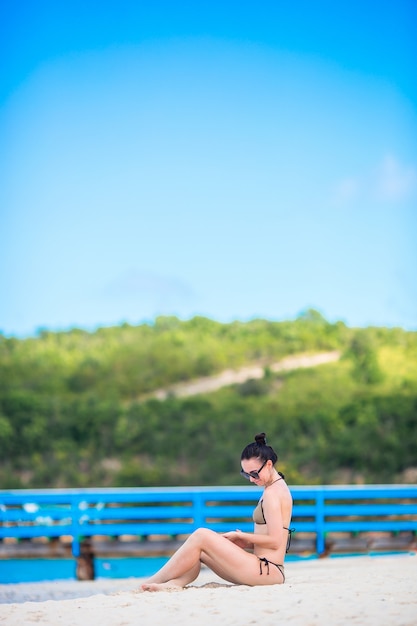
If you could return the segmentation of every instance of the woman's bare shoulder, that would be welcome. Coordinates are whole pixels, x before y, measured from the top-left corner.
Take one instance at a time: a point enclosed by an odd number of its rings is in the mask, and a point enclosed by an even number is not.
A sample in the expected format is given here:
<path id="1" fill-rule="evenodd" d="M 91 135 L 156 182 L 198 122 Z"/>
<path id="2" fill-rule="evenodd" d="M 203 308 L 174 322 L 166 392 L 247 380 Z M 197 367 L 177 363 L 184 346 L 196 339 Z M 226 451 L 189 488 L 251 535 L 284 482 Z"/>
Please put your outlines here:
<path id="1" fill-rule="evenodd" d="M 265 489 L 263 496 L 264 501 L 268 507 L 280 507 L 285 506 L 292 505 L 292 498 L 291 493 L 287 485 L 283 479 L 282 483 L 281 480 L 277 485 L 273 485 L 269 488 Z"/>

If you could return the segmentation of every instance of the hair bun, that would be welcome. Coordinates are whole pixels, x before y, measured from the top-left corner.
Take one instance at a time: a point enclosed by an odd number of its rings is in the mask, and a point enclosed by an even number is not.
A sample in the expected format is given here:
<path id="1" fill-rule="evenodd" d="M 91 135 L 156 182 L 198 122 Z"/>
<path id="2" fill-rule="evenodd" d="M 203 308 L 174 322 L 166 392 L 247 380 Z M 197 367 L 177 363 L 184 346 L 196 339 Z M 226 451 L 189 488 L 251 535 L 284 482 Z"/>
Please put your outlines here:
<path id="1" fill-rule="evenodd" d="M 255 436 L 255 441 L 258 445 L 265 446 L 266 444 L 266 434 L 264 433 L 260 433 Z"/>

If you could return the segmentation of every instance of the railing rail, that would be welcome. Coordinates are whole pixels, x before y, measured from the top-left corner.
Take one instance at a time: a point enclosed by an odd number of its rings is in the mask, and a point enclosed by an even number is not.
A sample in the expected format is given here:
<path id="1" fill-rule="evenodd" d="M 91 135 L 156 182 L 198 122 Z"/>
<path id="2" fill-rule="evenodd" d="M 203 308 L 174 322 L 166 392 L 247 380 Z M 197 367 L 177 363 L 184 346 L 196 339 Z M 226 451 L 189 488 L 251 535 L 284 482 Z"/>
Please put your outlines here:
<path id="1" fill-rule="evenodd" d="M 0 491 L 0 538 L 31 539 L 37 537 L 71 537 L 73 556 L 79 556 L 82 539 L 97 536 L 116 536 L 131 535 L 142 538 L 158 535 L 178 536 L 188 535 L 201 525 L 222 532 L 238 527 L 242 530 L 251 531 L 253 527 L 252 516 L 253 509 L 262 492 L 255 486 L 243 487 L 124 488 L 116 489 L 17 490 Z M 344 532 L 357 533 L 375 531 L 396 532 L 407 531 L 417 533 L 417 485 L 376 485 L 346 486 L 299 486 L 291 488 L 294 504 L 292 525 L 298 532 L 315 534 L 316 552 L 321 555 L 326 549 L 326 534 Z"/>

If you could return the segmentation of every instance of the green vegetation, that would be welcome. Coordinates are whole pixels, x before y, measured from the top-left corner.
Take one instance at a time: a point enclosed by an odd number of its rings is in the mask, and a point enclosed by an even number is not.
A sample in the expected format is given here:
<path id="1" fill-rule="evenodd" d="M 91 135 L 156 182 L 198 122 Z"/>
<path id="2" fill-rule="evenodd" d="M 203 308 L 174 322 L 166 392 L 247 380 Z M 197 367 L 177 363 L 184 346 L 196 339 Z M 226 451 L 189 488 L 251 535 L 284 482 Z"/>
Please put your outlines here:
<path id="1" fill-rule="evenodd" d="M 261 430 L 267 432 L 269 441 L 279 453 L 279 466 L 292 484 L 347 482 L 402 482 L 417 464 L 417 333 L 397 329 L 376 328 L 352 329 L 339 322 L 331 325 L 319 313 L 310 310 L 292 322 L 253 321 L 222 324 L 199 316 L 185 322 L 173 317 L 158 318 L 154 324 L 101 328 L 92 334 L 78 329 L 56 333 L 42 330 L 36 338 L 21 340 L 0 336 L 0 488 L 240 484 L 239 457 L 241 449 Z M 180 382 L 251 364 L 260 364 L 266 373 L 263 378 L 224 388 L 214 393 L 159 401 L 151 397 L 153 391 Z M 338 362 L 276 374 L 269 366 L 290 354 L 339 350 L 343 356 Z"/>

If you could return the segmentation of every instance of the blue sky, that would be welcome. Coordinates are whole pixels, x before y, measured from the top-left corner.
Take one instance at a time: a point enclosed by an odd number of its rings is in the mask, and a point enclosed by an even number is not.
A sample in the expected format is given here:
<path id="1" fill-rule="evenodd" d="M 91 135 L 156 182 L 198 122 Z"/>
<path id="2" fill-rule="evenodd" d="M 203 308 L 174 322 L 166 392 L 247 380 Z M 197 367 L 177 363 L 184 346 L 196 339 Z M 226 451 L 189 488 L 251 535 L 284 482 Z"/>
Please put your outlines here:
<path id="1" fill-rule="evenodd" d="M 416 2 L 403 0 L 215 1 L 56 1 L 0 3 L 0 330 L 7 335 L 28 336 L 41 327 L 54 330 L 151 321 L 158 315 L 205 316 L 224 322 L 260 317 L 274 320 L 291 319 L 307 308 L 316 308 L 330 321 L 342 320 L 351 326 L 383 325 L 417 329 L 417 155 Z"/>

